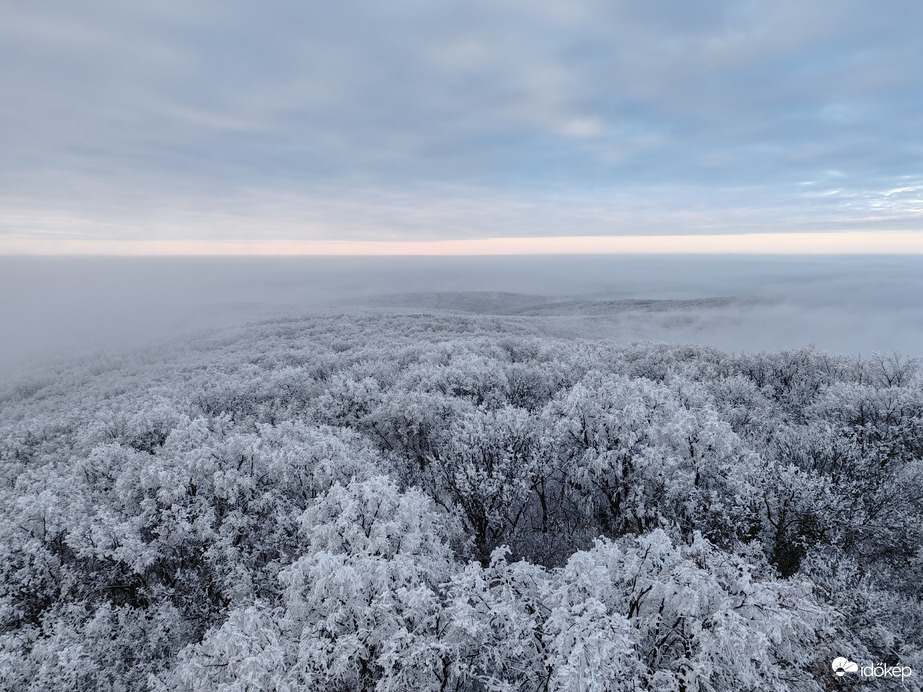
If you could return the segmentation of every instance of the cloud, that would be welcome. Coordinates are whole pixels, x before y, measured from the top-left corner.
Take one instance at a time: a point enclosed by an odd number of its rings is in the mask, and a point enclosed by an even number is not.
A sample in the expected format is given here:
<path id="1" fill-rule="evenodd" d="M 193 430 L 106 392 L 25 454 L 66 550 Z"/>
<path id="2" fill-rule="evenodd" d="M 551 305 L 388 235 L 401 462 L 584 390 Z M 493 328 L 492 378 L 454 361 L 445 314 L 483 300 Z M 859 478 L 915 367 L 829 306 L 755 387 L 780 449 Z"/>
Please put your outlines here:
<path id="1" fill-rule="evenodd" d="M 923 5 L 897 0 L 885 11 L 868 0 L 685 3 L 678 0 L 608 3 L 595 0 L 440 3 L 418 1 L 325 3 L 163 2 L 28 3 L 14 0 L 0 7 L 0 148 L 0 233 L 48 233 L 49 216 L 69 220 L 89 239 L 147 236 L 216 239 L 244 232 L 267 240 L 390 237 L 412 240 L 481 236 L 719 232 L 738 230 L 809 230 L 901 224 L 918 229 L 923 197 L 921 98 L 923 43 L 918 34 Z M 480 218 L 491 207 L 497 219 Z"/>

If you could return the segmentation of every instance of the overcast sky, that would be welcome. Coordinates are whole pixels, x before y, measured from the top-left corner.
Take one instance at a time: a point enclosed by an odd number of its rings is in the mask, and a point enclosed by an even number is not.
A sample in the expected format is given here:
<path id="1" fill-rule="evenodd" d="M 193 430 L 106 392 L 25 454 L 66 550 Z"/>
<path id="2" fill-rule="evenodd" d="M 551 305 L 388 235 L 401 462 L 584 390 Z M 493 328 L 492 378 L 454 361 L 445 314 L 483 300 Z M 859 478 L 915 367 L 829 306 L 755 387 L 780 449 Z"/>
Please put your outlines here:
<path id="1" fill-rule="evenodd" d="M 912 233 L 923 231 L 923 7 L 919 0 L 467 0 L 413 0 L 312 2 L 3 0 L 0 17 L 0 252 L 97 251 L 115 248 L 219 247 L 306 247 L 316 241 L 472 241 L 487 238 L 857 232 Z"/>

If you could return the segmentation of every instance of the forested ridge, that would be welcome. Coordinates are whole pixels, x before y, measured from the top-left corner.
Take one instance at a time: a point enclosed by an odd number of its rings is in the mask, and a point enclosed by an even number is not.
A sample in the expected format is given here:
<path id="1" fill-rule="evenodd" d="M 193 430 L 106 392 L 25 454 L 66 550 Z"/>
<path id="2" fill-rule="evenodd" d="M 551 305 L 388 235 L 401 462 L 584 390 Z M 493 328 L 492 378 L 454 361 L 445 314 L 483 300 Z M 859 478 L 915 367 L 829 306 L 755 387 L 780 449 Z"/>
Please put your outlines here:
<path id="1" fill-rule="evenodd" d="M 60 365 L 10 384 L 0 398 L 0 687 L 7 690 L 737 690 L 918 689 L 923 660 L 923 379 L 915 363 L 898 355 L 840 356 L 810 349 L 733 355 L 711 349 L 548 336 L 534 318 L 421 314 L 315 316 L 269 322 L 171 347 Z M 829 663 L 837 658 L 912 667 L 915 675 L 903 681 L 835 677 Z"/>

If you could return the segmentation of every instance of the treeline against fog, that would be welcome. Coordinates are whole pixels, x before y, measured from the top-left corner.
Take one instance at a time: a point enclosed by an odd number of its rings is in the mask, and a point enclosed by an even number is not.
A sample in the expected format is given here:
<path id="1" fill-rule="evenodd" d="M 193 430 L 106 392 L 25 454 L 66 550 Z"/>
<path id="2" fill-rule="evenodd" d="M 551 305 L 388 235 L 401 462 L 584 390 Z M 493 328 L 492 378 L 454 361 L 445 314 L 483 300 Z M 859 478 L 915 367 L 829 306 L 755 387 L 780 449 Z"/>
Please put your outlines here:
<path id="1" fill-rule="evenodd" d="M 0 407 L 0 687 L 11 690 L 820 690 L 850 683 L 833 677 L 829 661 L 838 657 L 923 668 L 923 380 L 914 363 L 899 356 L 845 357 L 809 350 L 731 355 L 705 348 L 551 338 L 527 319 L 410 315 L 316 318 L 272 322 L 162 352 L 62 366 L 7 390 Z"/>

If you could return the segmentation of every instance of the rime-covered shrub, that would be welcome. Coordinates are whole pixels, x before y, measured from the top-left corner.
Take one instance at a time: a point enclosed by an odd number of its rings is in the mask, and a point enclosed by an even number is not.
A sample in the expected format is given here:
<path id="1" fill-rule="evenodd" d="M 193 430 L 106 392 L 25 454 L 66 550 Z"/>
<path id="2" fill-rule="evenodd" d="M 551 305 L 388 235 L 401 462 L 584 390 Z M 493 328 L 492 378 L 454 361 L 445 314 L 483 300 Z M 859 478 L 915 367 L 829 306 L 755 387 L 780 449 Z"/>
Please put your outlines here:
<path id="1" fill-rule="evenodd" d="M 134 689 L 247 690 L 702 690 L 829 689 L 834 656 L 923 667 L 923 380 L 912 361 L 896 356 L 861 359 L 808 350 L 727 356 L 710 349 L 548 337 L 529 319 L 417 315 L 368 315 L 277 321 L 156 352 L 63 365 L 0 391 L 0 688 L 13 690 Z"/>

